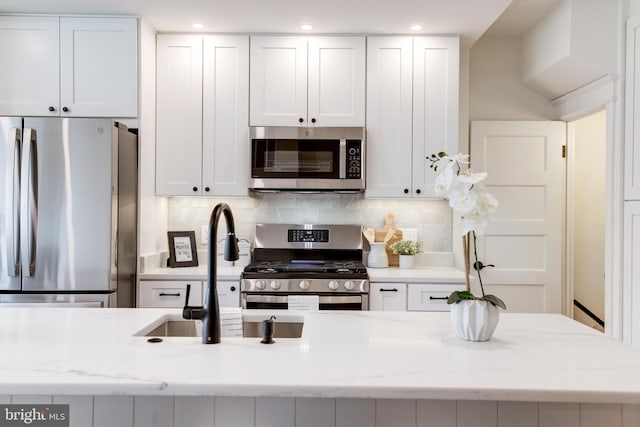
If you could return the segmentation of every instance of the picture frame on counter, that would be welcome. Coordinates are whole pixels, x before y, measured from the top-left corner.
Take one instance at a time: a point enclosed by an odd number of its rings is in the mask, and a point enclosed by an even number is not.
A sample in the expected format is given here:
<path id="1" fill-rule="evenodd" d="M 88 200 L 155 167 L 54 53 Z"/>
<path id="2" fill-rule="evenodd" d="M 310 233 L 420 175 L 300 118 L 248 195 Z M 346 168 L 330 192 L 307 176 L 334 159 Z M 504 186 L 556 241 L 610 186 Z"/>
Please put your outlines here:
<path id="1" fill-rule="evenodd" d="M 197 251 L 195 236 L 195 231 L 168 231 L 169 258 L 168 263 L 170 268 L 183 267 L 191 267 L 198 266 Z"/>

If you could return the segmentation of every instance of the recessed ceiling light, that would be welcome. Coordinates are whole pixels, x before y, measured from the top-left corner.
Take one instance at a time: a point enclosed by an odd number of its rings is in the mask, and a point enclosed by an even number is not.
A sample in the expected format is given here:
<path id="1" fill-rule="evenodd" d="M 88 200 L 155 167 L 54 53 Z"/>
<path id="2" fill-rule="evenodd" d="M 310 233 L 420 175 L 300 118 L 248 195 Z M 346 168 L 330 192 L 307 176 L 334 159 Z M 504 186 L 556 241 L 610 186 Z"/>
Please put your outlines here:
<path id="1" fill-rule="evenodd" d="M 423 29 L 422 25 L 413 25 L 409 28 L 413 31 L 419 31 Z"/>
<path id="2" fill-rule="evenodd" d="M 204 25 L 200 23 L 196 23 L 192 24 L 192 26 L 194 29 L 200 29 L 204 28 Z"/>
<path id="3" fill-rule="evenodd" d="M 308 31 L 313 29 L 313 26 L 310 24 L 302 24 L 300 28 L 305 31 Z"/>

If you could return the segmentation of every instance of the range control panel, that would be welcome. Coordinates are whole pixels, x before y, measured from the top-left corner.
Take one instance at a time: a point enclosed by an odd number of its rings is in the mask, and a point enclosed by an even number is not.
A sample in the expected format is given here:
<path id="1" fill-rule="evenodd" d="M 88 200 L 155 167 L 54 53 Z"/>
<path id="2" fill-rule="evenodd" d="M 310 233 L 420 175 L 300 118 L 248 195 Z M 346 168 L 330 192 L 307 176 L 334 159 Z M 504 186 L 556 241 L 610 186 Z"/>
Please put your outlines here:
<path id="1" fill-rule="evenodd" d="M 325 229 L 315 229 L 311 230 L 299 229 L 288 229 L 288 242 L 314 242 L 329 243 L 329 230 Z"/>

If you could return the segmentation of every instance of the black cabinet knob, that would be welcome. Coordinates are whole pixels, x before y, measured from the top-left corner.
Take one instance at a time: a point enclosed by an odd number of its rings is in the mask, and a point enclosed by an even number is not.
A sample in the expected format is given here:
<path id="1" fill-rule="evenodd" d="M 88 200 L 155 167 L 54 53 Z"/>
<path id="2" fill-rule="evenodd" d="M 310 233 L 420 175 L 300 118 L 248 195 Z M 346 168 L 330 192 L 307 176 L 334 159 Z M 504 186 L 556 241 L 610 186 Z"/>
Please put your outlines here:
<path id="1" fill-rule="evenodd" d="M 230 289 L 231 292 L 235 292 L 236 291 L 236 287 L 235 286 L 231 286 Z"/>
<path id="2" fill-rule="evenodd" d="M 316 123 L 316 119 L 314 118 L 312 118 L 311 121 L 312 123 Z"/>
<path id="3" fill-rule="evenodd" d="M 56 110 L 55 107 L 51 106 L 47 109 L 51 112 L 54 112 Z"/>
<path id="4" fill-rule="evenodd" d="M 208 192 L 210 191 L 210 187 L 205 187 L 205 191 Z"/>
<path id="5" fill-rule="evenodd" d="M 198 190 L 198 187 L 195 186 L 191 189 L 195 192 L 199 191 Z"/>
<path id="6" fill-rule="evenodd" d="M 68 106 L 67 108 L 66 106 L 62 108 L 63 112 L 68 112 L 69 111 Z"/>
<path id="7" fill-rule="evenodd" d="M 303 123 L 304 121 L 305 120 L 301 117 L 298 119 L 299 123 Z"/>
<path id="8" fill-rule="evenodd" d="M 408 194 L 409 192 L 409 190 L 405 188 L 404 191 L 405 194 Z"/>
<path id="9" fill-rule="evenodd" d="M 419 190 L 418 188 L 416 191 L 417 194 L 420 194 L 421 192 L 420 188 Z"/>

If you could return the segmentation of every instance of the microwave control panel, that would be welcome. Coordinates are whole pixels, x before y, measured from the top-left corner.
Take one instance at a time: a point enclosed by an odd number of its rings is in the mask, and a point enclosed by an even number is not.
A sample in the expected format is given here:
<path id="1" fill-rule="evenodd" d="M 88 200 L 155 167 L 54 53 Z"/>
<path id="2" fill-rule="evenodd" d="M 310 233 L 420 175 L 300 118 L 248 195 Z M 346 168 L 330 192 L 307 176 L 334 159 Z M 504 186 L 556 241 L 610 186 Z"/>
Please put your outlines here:
<path id="1" fill-rule="evenodd" d="M 362 149 L 361 151 L 362 142 L 359 140 L 346 140 L 347 158 L 346 179 L 360 179 L 362 172 Z"/>

